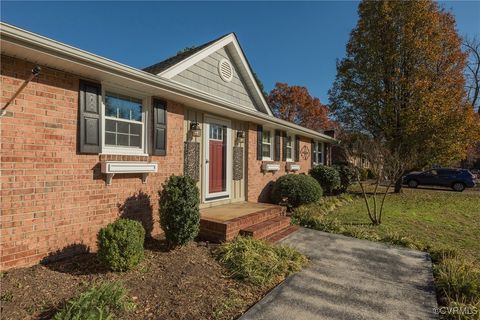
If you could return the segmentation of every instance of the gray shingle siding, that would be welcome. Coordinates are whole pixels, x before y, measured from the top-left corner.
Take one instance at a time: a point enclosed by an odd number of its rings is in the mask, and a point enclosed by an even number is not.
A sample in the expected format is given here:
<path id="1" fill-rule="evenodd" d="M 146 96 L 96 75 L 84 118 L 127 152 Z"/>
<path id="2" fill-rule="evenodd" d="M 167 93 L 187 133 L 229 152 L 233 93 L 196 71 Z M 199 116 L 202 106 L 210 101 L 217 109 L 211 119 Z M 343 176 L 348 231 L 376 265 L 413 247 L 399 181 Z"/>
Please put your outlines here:
<path id="1" fill-rule="evenodd" d="M 172 80 L 176 81 L 197 89 L 211 94 L 251 109 L 258 109 L 246 89 L 244 82 L 241 78 L 233 61 L 229 56 L 224 47 L 173 77 Z M 227 59 L 231 62 L 234 69 L 234 73 L 232 81 L 226 82 L 222 80 L 218 73 L 218 63 L 223 58 Z"/>

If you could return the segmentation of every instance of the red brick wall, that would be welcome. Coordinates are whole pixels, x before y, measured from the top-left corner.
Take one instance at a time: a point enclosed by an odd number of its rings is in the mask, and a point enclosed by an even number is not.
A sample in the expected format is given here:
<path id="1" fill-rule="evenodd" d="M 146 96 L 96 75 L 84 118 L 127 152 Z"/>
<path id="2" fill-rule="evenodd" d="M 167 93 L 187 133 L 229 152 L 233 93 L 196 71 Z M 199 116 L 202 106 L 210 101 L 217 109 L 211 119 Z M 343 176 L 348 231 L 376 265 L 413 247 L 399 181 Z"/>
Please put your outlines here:
<path id="1" fill-rule="evenodd" d="M 257 124 L 249 123 L 248 133 L 247 176 L 247 181 L 248 185 L 247 190 L 247 201 L 258 202 L 269 202 L 269 195 L 274 181 L 279 177 L 286 174 L 286 161 L 272 161 L 280 164 L 280 170 L 276 172 L 262 172 L 261 168 L 263 161 L 257 159 Z M 300 171 L 296 173 L 307 173 L 311 167 L 311 139 L 303 137 L 300 138 L 300 152 L 305 147 L 308 149 L 309 153 L 308 159 L 303 159 L 300 153 L 300 161 L 298 163 L 301 167 Z M 283 151 L 283 147 L 281 146 L 281 151 Z"/>
<path id="2" fill-rule="evenodd" d="M 159 232 L 158 215 L 158 191 L 160 186 L 169 175 L 183 173 L 183 106 L 169 101 L 167 157 L 137 157 L 86 155 L 77 153 L 77 130 L 79 77 L 64 72 L 43 67 L 41 75 L 30 83 L 9 107 L 7 115 L 0 118 L 1 132 L 1 183 L 0 270 L 36 264 L 49 254 L 58 250 L 64 252 L 83 250 L 85 246 L 95 249 L 96 234 L 101 227 L 123 215 L 142 220 L 148 231 Z M 149 175 L 146 185 L 141 183 L 140 175 L 115 176 L 111 186 L 106 186 L 104 177 L 100 172 L 99 162 L 104 159 L 115 160 L 134 160 L 155 161 L 159 163 L 159 173 Z M 27 77 L 34 65 L 24 61 L 1 55 L 1 107 L 5 104 Z"/>

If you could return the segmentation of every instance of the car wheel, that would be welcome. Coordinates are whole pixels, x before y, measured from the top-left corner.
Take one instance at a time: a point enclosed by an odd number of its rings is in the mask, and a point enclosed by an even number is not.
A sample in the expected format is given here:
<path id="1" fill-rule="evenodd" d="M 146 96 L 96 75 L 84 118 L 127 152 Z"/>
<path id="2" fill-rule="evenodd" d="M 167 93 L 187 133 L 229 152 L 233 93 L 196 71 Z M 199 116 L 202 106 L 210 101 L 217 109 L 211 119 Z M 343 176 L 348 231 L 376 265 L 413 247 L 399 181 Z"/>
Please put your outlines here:
<path id="1" fill-rule="evenodd" d="M 415 180 L 411 180 L 408 182 L 408 186 L 411 188 L 417 188 L 418 184 L 419 183 Z"/>
<path id="2" fill-rule="evenodd" d="M 452 184 L 452 188 L 454 191 L 461 192 L 465 189 L 465 185 L 463 183 L 459 182 Z"/>

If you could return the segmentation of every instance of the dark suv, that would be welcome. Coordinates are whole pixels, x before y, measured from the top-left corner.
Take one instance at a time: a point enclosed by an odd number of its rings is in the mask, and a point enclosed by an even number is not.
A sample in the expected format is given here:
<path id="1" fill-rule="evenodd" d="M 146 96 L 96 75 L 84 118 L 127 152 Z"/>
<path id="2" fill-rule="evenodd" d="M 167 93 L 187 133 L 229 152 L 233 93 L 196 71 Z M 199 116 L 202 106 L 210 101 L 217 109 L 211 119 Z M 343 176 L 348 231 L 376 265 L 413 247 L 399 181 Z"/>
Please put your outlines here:
<path id="1" fill-rule="evenodd" d="M 422 172 L 413 172 L 408 174 L 403 177 L 403 184 L 405 184 L 412 188 L 415 188 L 420 185 L 424 185 L 448 187 L 452 188 L 455 191 L 461 192 L 467 187 L 475 187 L 475 177 L 468 169 L 463 169 L 437 168 L 439 169 L 433 169 Z"/>

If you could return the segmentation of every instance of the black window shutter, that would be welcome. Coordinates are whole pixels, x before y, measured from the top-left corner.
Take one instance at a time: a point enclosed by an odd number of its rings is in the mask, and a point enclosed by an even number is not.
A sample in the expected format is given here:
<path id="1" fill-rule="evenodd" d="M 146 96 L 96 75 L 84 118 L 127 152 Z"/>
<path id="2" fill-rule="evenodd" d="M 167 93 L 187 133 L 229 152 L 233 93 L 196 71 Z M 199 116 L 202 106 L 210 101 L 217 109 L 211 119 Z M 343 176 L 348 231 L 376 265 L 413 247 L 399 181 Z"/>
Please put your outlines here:
<path id="1" fill-rule="evenodd" d="M 274 159 L 275 161 L 279 161 L 280 159 L 280 139 L 281 131 L 279 130 L 275 130 L 274 145 L 275 143 L 274 150 Z"/>
<path id="2" fill-rule="evenodd" d="M 315 142 L 312 138 L 311 143 L 311 165 L 312 169 L 314 167 L 314 163 L 317 162 L 318 164 L 317 157 L 317 153 L 315 151 Z"/>
<path id="3" fill-rule="evenodd" d="M 166 156 L 167 136 L 167 106 L 165 101 L 157 99 L 153 99 L 153 146 L 152 151 L 153 155 Z"/>
<path id="4" fill-rule="evenodd" d="M 79 97 L 79 137 L 80 153 L 97 154 L 101 152 L 101 134 L 102 130 L 101 115 L 101 85 L 99 84 L 80 80 Z"/>
<path id="5" fill-rule="evenodd" d="M 287 133 L 284 130 L 282 133 L 282 144 L 283 148 L 281 149 L 283 149 L 282 154 L 282 160 L 285 161 L 286 161 L 286 156 L 287 154 L 286 149 L 287 151 L 286 142 Z"/>
<path id="6" fill-rule="evenodd" d="M 299 158 L 300 152 L 300 138 L 297 134 L 297 136 L 295 136 L 295 149 L 294 147 L 295 155 L 295 162 L 298 162 L 300 157 Z"/>
<path id="7" fill-rule="evenodd" d="M 257 128 L 257 160 L 262 160 L 262 141 L 263 127 L 260 125 L 258 125 Z"/>

